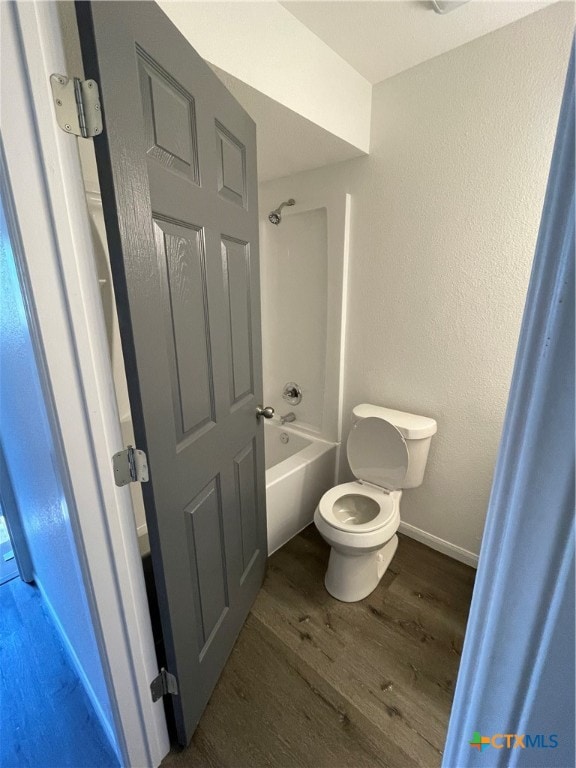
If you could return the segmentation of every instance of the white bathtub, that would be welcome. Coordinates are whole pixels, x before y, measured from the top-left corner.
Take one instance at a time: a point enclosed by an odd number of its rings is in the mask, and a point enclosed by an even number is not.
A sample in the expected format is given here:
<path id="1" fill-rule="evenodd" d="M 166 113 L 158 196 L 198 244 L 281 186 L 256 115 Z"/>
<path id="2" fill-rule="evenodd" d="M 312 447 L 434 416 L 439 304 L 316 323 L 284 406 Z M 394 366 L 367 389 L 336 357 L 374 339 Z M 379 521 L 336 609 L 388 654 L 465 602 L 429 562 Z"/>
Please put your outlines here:
<path id="1" fill-rule="evenodd" d="M 295 429 L 286 427 L 269 421 L 265 427 L 266 483 L 268 546 L 269 555 L 278 549 L 305 527 L 312 522 L 315 509 L 321 496 L 335 484 L 336 452 L 336 444 L 300 433 Z M 289 438 L 287 442 L 282 441 L 281 436 Z"/>

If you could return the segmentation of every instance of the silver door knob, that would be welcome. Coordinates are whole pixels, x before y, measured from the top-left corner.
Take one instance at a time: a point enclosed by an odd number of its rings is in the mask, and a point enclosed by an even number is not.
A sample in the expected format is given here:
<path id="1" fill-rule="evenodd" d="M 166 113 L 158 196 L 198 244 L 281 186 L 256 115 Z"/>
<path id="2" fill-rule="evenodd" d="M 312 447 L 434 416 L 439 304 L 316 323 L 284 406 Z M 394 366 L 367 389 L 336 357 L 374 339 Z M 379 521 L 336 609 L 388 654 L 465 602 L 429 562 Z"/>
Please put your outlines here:
<path id="1" fill-rule="evenodd" d="M 263 417 L 269 419 L 273 417 L 275 412 L 273 407 L 267 407 L 257 406 L 256 411 L 257 418 Z"/>

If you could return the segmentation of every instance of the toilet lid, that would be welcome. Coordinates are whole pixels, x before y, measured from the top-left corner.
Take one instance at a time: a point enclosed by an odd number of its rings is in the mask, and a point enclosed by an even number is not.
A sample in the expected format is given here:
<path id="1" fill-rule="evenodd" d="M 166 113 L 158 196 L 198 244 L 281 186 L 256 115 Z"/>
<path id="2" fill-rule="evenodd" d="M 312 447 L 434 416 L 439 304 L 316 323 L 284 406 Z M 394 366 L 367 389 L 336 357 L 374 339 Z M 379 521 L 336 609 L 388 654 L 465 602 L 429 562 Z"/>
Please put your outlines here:
<path id="1" fill-rule="evenodd" d="M 408 464 L 408 451 L 405 439 L 395 426 L 381 418 L 370 417 L 359 420 L 353 427 L 347 440 L 347 455 L 351 470 L 358 479 L 371 483 L 387 490 L 395 490 L 401 488 L 406 475 Z"/>

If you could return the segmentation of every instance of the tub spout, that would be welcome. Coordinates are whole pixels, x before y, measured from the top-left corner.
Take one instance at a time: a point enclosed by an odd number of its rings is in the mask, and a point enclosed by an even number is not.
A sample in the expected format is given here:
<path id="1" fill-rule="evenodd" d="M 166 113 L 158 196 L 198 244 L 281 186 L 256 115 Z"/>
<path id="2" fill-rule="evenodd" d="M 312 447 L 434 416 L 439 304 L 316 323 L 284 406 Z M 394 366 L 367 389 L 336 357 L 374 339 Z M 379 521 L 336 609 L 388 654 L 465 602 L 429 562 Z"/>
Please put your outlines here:
<path id="1" fill-rule="evenodd" d="M 296 419 L 296 415 L 292 412 L 290 412 L 285 415 L 280 417 L 280 423 L 282 424 L 294 422 Z"/>

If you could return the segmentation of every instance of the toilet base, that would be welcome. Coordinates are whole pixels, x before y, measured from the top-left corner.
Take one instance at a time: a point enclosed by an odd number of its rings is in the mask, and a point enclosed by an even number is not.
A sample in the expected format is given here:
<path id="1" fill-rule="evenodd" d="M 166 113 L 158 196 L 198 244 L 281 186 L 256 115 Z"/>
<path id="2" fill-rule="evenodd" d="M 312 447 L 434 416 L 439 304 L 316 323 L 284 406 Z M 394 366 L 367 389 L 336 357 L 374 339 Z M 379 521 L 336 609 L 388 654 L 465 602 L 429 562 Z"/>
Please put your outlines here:
<path id="1" fill-rule="evenodd" d="M 327 590 L 333 597 L 344 602 L 356 602 L 368 596 L 377 586 L 388 567 L 396 551 L 398 544 L 398 535 L 394 535 L 381 549 L 357 555 L 345 554 L 339 551 L 333 546 L 330 553 L 329 563 L 324 582 Z"/>

